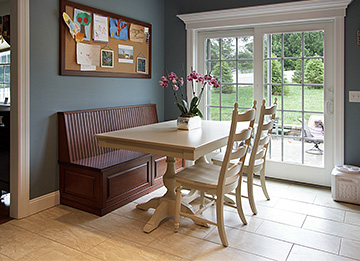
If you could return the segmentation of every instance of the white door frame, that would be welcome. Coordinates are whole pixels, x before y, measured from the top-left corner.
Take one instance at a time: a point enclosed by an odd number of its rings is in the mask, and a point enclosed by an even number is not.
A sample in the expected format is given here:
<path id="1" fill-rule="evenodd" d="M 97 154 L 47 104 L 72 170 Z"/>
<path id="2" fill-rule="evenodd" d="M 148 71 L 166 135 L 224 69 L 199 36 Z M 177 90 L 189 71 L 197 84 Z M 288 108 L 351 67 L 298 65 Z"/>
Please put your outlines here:
<path id="1" fill-rule="evenodd" d="M 213 11 L 179 15 L 177 16 L 186 24 L 187 36 L 187 73 L 191 72 L 191 68 L 197 68 L 197 59 L 198 33 L 203 31 L 234 29 L 249 28 L 268 24 L 273 25 L 280 23 L 286 23 L 321 22 L 325 20 L 333 20 L 334 40 L 333 44 L 335 50 L 333 63 L 335 67 L 334 81 L 334 137 L 333 142 L 334 164 L 344 164 L 344 18 L 346 14 L 346 9 L 351 0 L 313 0 L 311 1 L 303 1 L 278 4 L 257 6 L 226 10 Z M 188 87 L 188 97 L 191 97 L 191 91 Z"/>
<path id="2" fill-rule="evenodd" d="M 30 0 L 15 0 L 10 2 L 10 13 L 12 37 L 11 42 L 11 94 L 10 133 L 10 191 L 11 195 L 10 216 L 18 219 L 23 218 L 48 208 L 59 204 L 59 191 L 55 191 L 45 195 L 30 200 L 30 103 L 30 25 L 30 11 L 29 6 Z"/>
<path id="3" fill-rule="evenodd" d="M 324 70 L 324 107 L 325 126 L 324 156 L 324 166 L 311 166 L 294 163 L 289 163 L 270 160 L 267 161 L 267 176 L 283 179 L 290 179 L 296 181 L 327 186 L 330 186 L 331 171 L 334 166 L 334 141 L 333 143 L 334 127 L 335 127 L 333 113 L 334 95 L 334 77 L 336 77 L 334 69 L 335 65 L 334 32 L 334 21 L 332 19 L 327 21 L 321 21 L 318 23 L 303 23 L 289 26 L 285 25 L 269 27 L 268 26 L 261 28 L 255 29 L 255 33 L 258 41 L 254 51 L 257 54 L 263 54 L 263 38 L 265 34 L 274 33 L 284 33 L 308 31 L 316 30 L 317 31 L 324 30 L 324 55 L 325 59 Z M 257 86 L 261 86 L 261 95 L 258 100 L 264 99 L 263 98 L 263 55 L 259 55 L 261 60 L 257 65 L 255 69 L 255 81 Z"/>
<path id="4" fill-rule="evenodd" d="M 11 29 L 12 33 L 11 46 L 11 107 L 10 128 L 11 132 L 10 139 L 10 187 L 11 195 L 10 216 L 16 218 L 21 218 L 29 215 L 29 165 L 30 150 L 29 146 L 30 142 L 29 120 L 30 116 L 29 95 L 30 78 L 29 23 L 29 0 L 18 0 L 14 1 L 10 1 L 11 19 Z"/>

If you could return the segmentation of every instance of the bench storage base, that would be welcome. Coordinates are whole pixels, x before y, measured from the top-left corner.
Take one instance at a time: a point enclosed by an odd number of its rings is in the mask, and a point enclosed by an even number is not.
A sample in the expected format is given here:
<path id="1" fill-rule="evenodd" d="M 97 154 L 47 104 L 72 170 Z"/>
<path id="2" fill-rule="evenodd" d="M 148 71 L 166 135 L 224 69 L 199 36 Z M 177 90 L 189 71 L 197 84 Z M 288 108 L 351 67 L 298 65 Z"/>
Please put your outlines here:
<path id="1" fill-rule="evenodd" d="M 147 154 L 138 152 L 99 147 L 94 134 L 141 126 L 158 122 L 155 104 L 140 105 L 62 112 L 58 112 L 59 145 L 58 160 L 60 168 L 60 203 L 96 214 L 101 216 L 162 186 L 162 177 L 166 170 L 166 157 Z M 181 170 L 184 165 L 183 159 L 177 159 L 176 167 Z"/>

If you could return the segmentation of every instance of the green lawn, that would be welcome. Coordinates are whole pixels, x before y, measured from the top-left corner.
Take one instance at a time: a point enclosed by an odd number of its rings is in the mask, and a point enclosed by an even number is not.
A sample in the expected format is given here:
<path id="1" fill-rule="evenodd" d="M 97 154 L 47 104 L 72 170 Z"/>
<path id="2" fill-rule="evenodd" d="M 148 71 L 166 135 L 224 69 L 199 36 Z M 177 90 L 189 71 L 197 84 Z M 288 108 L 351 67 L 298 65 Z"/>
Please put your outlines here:
<path id="1" fill-rule="evenodd" d="M 309 89 L 305 86 L 304 93 L 304 109 L 307 111 L 316 111 L 323 112 L 323 89 Z M 300 86 L 286 86 L 289 90 L 288 94 L 284 98 L 284 110 L 302 110 L 302 91 Z M 240 107 L 251 107 L 253 98 L 253 87 L 251 86 L 239 87 L 239 93 L 238 102 Z M 301 118 L 301 113 L 291 112 L 284 112 L 284 125 L 301 125 L 297 118 Z M 235 92 L 231 94 L 222 93 L 222 106 L 227 106 L 232 107 L 236 101 L 236 93 Z M 220 93 L 216 92 L 216 90 L 211 90 L 211 105 L 220 105 Z M 230 120 L 231 118 L 232 109 L 222 109 L 222 120 Z M 220 110 L 217 108 L 211 108 L 211 120 L 219 120 Z M 272 99 L 277 98 L 278 100 L 278 110 L 282 109 L 282 101 L 280 96 L 272 96 Z M 312 113 L 305 113 L 305 119 L 308 119 Z M 279 110 L 277 114 L 279 118 L 279 122 L 281 122 L 281 115 Z M 261 105 L 260 101 L 259 101 L 258 107 Z"/>

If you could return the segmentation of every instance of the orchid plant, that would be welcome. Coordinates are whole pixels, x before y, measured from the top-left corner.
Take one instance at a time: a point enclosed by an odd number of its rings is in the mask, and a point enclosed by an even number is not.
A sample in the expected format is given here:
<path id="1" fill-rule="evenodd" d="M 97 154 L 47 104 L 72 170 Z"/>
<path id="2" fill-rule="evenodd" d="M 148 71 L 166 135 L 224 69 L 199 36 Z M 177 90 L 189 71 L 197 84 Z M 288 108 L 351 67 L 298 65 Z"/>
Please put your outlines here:
<path id="1" fill-rule="evenodd" d="M 185 98 L 185 90 L 184 81 L 183 77 L 178 77 L 173 71 L 167 76 L 162 76 L 159 82 L 161 87 L 165 88 L 171 85 L 175 99 L 175 103 L 179 109 L 182 117 L 188 117 L 199 116 L 202 118 L 203 116 L 201 112 L 198 107 L 200 103 L 205 88 L 207 84 L 213 88 L 217 88 L 221 85 L 218 79 L 210 74 L 204 75 L 204 76 L 194 70 L 187 76 L 187 81 L 192 82 L 192 92 L 193 96 L 189 106 Z M 195 84 L 197 83 L 203 84 L 202 85 L 198 95 L 196 95 Z"/>

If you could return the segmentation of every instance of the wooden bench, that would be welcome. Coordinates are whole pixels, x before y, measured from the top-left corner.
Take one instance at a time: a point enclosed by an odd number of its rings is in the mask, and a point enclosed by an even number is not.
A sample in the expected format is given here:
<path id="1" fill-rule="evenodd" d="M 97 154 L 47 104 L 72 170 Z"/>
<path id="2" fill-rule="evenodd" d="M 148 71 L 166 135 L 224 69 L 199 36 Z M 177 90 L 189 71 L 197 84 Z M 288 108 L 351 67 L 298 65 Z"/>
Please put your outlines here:
<path id="1" fill-rule="evenodd" d="M 129 202 L 162 186 L 162 177 L 166 169 L 166 158 L 162 156 L 146 154 L 138 152 L 98 147 L 95 134 L 150 124 L 159 122 L 155 104 L 133 106 L 83 110 L 76 111 L 58 112 L 58 160 L 60 168 L 60 203 L 90 212 L 101 216 Z M 183 159 L 177 159 L 176 168 L 180 171 L 184 165 Z"/>

